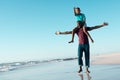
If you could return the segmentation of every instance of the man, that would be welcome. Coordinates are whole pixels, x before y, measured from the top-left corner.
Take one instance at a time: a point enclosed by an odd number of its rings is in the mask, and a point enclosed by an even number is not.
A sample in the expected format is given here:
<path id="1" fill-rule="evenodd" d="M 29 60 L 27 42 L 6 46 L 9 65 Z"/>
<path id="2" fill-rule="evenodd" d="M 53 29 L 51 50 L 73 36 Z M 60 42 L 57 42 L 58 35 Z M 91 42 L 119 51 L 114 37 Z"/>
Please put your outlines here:
<path id="1" fill-rule="evenodd" d="M 79 71 L 78 72 L 78 73 L 82 72 L 83 60 L 82 61 L 83 51 L 85 54 L 85 59 L 86 71 L 87 73 L 91 73 L 90 72 L 88 68 L 90 67 L 90 53 L 89 48 L 90 50 L 89 46 L 89 42 L 88 37 L 84 32 L 84 30 L 89 31 L 103 27 L 108 25 L 109 24 L 104 22 L 103 24 L 91 27 L 83 27 L 78 30 L 75 32 L 78 36 L 79 40 L 78 53 L 78 63 L 80 67 Z M 65 32 L 58 32 L 54 33 L 57 35 L 62 34 L 72 34 L 72 31 L 67 31 Z"/>

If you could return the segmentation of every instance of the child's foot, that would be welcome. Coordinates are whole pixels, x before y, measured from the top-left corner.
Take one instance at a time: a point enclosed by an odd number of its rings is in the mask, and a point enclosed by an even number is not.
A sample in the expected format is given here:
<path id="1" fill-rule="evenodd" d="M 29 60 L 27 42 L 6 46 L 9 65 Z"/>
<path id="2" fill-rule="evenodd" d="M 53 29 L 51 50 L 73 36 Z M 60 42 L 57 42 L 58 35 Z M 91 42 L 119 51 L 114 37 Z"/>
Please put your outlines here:
<path id="1" fill-rule="evenodd" d="M 82 72 L 82 69 L 81 69 L 77 72 L 80 73 Z"/>
<path id="2" fill-rule="evenodd" d="M 75 41 L 69 41 L 71 42 L 67 42 L 69 43 L 73 43 Z"/>

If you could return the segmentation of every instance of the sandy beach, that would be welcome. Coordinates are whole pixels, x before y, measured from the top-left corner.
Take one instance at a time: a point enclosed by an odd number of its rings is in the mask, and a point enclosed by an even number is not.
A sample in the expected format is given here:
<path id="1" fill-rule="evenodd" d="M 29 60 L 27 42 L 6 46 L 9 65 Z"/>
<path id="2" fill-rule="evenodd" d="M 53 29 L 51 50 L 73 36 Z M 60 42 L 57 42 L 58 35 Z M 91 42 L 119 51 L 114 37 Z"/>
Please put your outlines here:
<path id="1" fill-rule="evenodd" d="M 20 69 L 12 71 L 4 72 L 0 73 L 0 79 L 3 80 L 108 80 L 106 79 L 113 80 L 120 80 L 119 73 L 120 75 L 120 58 L 119 60 L 120 54 L 118 53 L 113 53 L 115 54 L 111 53 L 113 54 L 104 54 L 93 56 L 91 56 L 91 61 L 90 74 L 86 74 L 85 66 L 83 66 L 83 72 L 80 74 L 77 73 L 77 72 L 79 69 L 78 63 L 77 59 L 73 60 L 57 62 L 53 62 L 40 64 L 35 66 L 27 67 Z"/>
<path id="2" fill-rule="evenodd" d="M 77 72 L 79 68 L 78 63 L 77 65 L 77 60 L 74 60 L 70 61 L 66 61 L 50 63 L 46 63 L 41 65 L 41 64 L 37 66 L 22 68 L 22 69 L 6 72 L 0 73 L 0 79 L 3 80 L 108 80 L 106 79 L 111 80 L 120 80 L 119 73 L 120 75 L 120 65 L 114 65 L 116 64 L 112 65 L 113 64 L 109 65 L 104 65 L 106 64 L 100 65 L 102 64 L 95 65 L 91 65 L 90 69 L 91 73 L 90 74 L 86 74 L 85 71 L 85 67 L 83 67 L 83 72 L 80 74 L 77 73 Z"/>

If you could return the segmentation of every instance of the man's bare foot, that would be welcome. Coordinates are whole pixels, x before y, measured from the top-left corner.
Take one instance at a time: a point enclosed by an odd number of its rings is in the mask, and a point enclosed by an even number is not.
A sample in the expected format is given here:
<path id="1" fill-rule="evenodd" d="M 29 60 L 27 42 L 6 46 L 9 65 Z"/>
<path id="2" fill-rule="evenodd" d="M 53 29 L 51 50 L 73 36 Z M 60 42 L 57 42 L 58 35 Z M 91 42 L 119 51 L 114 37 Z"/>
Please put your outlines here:
<path id="1" fill-rule="evenodd" d="M 87 66 L 86 68 L 86 73 L 90 73 L 90 72 Z"/>
<path id="2" fill-rule="evenodd" d="M 86 73 L 90 73 L 90 72 L 87 67 L 86 72 Z"/>
<path id="3" fill-rule="evenodd" d="M 80 73 L 82 72 L 82 69 L 81 69 L 77 72 Z"/>
<path id="4" fill-rule="evenodd" d="M 90 73 L 90 71 L 86 71 L 86 73 Z"/>
<path id="5" fill-rule="evenodd" d="M 104 22 L 103 25 L 106 26 L 109 24 L 106 22 Z"/>

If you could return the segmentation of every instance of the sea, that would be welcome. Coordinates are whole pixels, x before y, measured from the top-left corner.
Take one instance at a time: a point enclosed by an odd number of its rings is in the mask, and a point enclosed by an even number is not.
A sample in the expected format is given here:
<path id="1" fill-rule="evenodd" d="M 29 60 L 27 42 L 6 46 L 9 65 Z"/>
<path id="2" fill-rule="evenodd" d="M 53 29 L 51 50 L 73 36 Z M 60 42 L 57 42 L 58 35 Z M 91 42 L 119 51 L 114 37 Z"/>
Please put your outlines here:
<path id="1" fill-rule="evenodd" d="M 77 60 L 71 60 L 69 61 L 60 61 L 44 63 L 41 63 L 37 65 L 26 67 L 25 67 L 11 71 L 4 72 L 0 72 L 0 80 L 120 80 L 120 65 L 96 65 L 92 64 L 89 69 L 90 69 L 90 73 L 88 75 L 85 70 L 85 66 L 83 66 L 83 72 L 79 74 L 76 72 L 80 69 L 79 68 Z"/>

